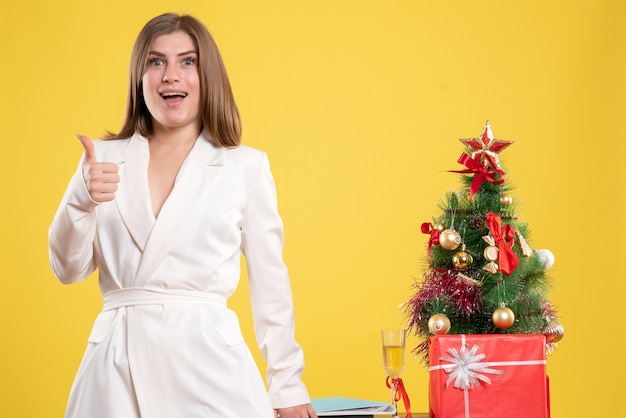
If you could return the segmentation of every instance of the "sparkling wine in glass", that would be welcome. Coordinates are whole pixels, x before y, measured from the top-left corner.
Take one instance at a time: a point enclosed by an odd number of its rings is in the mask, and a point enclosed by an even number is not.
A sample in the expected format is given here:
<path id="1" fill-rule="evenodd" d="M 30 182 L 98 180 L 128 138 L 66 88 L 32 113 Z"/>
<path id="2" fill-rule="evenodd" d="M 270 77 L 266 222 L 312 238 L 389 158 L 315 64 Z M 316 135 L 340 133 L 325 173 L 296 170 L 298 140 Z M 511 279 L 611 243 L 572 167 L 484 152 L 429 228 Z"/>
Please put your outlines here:
<path id="1" fill-rule="evenodd" d="M 397 417 L 397 403 L 398 399 L 397 388 L 397 383 L 404 368 L 405 346 L 405 329 L 384 329 L 381 331 L 382 339 L 383 361 L 385 370 L 388 376 L 388 383 L 391 389 L 392 401 L 396 409 L 396 413 L 395 417 Z"/>

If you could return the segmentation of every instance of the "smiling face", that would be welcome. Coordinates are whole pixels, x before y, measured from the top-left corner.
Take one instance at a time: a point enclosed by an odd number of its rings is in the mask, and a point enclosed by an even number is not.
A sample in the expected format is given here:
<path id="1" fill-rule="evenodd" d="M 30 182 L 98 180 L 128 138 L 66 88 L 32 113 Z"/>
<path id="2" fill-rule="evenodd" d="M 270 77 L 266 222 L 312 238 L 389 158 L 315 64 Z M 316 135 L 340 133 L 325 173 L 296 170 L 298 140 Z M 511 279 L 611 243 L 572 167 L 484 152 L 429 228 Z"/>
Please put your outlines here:
<path id="1" fill-rule="evenodd" d="M 198 135 L 202 125 L 200 109 L 201 93 L 198 66 L 198 52 L 191 37 L 186 32 L 178 31 L 173 33 L 161 35 L 155 38 L 151 45 L 146 64 L 146 69 L 142 78 L 142 93 L 147 107 L 151 115 L 155 134 L 169 130 L 182 129 L 193 129 Z"/>

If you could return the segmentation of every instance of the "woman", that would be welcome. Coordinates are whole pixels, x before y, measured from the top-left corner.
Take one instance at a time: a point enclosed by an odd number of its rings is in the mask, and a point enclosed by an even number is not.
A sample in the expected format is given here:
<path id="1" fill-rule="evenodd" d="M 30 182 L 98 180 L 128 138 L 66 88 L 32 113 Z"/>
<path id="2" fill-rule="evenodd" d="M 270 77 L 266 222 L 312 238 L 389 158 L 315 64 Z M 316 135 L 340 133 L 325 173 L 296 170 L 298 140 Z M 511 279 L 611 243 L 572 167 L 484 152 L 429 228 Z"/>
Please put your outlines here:
<path id="1" fill-rule="evenodd" d="M 125 121 L 120 132 L 98 142 L 79 135 L 85 151 L 49 229 L 51 269 L 63 284 L 83 280 L 97 269 L 105 304 L 95 323 L 69 398 L 65 417 L 102 418 L 316 417 L 302 381 L 303 352 L 294 340 L 293 310 L 288 275 L 282 259 L 283 226 L 278 214 L 274 185 L 266 154 L 240 144 L 240 121 L 219 51 L 206 27 L 189 15 L 164 14 L 149 21 L 137 38 L 131 58 L 129 98 Z M 239 282 L 241 252 L 246 257 L 257 342 L 267 362 L 267 389 L 243 340 L 236 315 L 225 306 Z"/>

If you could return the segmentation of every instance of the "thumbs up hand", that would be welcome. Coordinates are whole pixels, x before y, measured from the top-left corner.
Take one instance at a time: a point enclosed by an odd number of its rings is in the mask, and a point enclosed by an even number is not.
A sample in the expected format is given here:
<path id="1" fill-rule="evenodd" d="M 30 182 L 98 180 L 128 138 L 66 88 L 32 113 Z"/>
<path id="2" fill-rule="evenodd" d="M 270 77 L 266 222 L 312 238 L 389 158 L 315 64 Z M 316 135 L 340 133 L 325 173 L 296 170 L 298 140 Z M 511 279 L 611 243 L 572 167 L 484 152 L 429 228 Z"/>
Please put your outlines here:
<path id="1" fill-rule="evenodd" d="M 100 203 L 114 200 L 120 178 L 118 174 L 119 167 L 115 164 L 110 162 L 98 162 L 96 157 L 94 145 L 89 137 L 82 135 L 76 135 L 84 148 L 85 156 L 83 164 L 83 176 L 91 198 L 95 202 Z"/>

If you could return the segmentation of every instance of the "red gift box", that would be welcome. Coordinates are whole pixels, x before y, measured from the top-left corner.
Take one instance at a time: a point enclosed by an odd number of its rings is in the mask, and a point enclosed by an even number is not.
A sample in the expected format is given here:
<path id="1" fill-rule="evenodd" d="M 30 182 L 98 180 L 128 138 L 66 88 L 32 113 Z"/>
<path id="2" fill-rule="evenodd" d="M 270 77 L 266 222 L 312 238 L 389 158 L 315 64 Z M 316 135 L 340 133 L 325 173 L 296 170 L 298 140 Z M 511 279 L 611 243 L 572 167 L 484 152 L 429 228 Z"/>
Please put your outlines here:
<path id="1" fill-rule="evenodd" d="M 430 418 L 549 418 L 549 388 L 546 374 L 545 339 L 543 335 L 530 334 L 486 335 L 450 335 L 434 336 L 429 339 L 429 388 Z"/>

